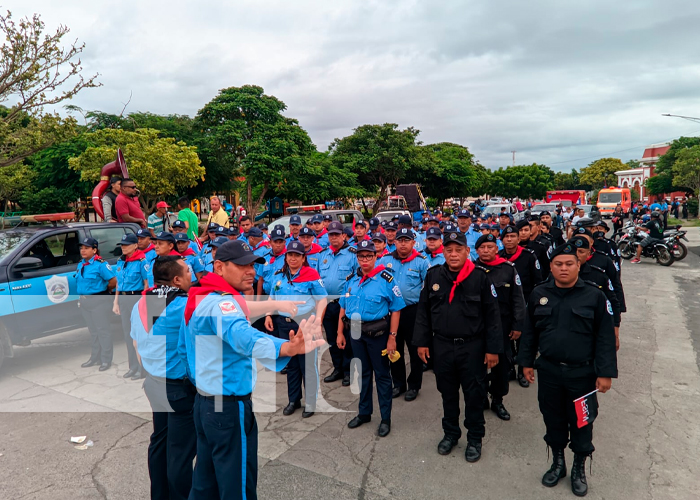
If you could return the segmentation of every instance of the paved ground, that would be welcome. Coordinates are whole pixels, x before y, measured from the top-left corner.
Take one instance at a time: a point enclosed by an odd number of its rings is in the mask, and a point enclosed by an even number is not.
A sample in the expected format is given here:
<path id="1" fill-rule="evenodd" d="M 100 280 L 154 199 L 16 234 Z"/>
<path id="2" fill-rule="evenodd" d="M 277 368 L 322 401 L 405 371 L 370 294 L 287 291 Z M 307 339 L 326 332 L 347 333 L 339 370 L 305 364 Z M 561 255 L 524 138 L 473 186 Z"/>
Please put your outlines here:
<path id="1" fill-rule="evenodd" d="M 418 400 L 409 404 L 401 399 L 394 406 L 392 434 L 382 440 L 375 436 L 377 421 L 353 431 L 345 427 L 353 412 L 328 412 L 303 421 L 299 413 L 285 418 L 278 409 L 286 402 L 284 378 L 261 370 L 256 403 L 260 433 L 260 465 L 259 496 L 263 499 L 461 499 L 469 495 L 481 499 L 541 499 L 571 497 L 567 481 L 552 490 L 540 486 L 540 477 L 548 465 L 541 418 L 536 403 L 536 387 L 523 389 L 513 383 L 506 403 L 514 418 L 505 423 L 487 412 L 487 433 L 482 460 L 473 466 L 464 461 L 464 439 L 449 457 L 440 457 L 434 449 L 441 436 L 441 404 L 432 373 L 428 373 Z M 648 260 L 637 266 L 626 264 L 623 274 L 629 312 L 623 317 L 622 346 L 619 355 L 620 378 L 613 383 L 613 391 L 600 397 L 601 413 L 595 424 L 593 474 L 589 474 L 590 498 L 641 499 L 697 499 L 700 491 L 700 326 L 700 299 L 697 284 L 700 277 L 700 257 L 692 252 L 687 259 L 665 269 Z M 120 376 L 125 370 L 125 349 L 122 342 L 115 345 L 117 367 L 104 373 L 78 367 L 89 356 L 88 333 L 82 330 L 51 338 L 30 347 L 18 349 L 17 357 L 8 361 L 0 375 L 0 446 L 0 499 L 139 499 L 148 497 L 146 451 L 150 428 L 148 406 L 139 382 L 125 381 Z M 337 384 L 324 388 L 325 399 L 338 408 L 356 409 L 356 396 Z M 87 435 L 95 446 L 82 452 L 67 441 L 76 435 Z M 692 245 L 700 254 L 700 231 L 691 228 Z"/>

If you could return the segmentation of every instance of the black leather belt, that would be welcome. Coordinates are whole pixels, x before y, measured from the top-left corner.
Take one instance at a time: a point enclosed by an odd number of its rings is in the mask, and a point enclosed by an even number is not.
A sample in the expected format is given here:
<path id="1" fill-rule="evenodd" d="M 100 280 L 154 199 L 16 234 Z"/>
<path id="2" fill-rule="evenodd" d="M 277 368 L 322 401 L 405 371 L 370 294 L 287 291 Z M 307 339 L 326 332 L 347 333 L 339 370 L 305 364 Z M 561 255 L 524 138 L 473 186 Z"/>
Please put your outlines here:
<path id="1" fill-rule="evenodd" d="M 434 336 L 439 339 L 445 342 L 454 344 L 455 345 L 461 345 L 468 342 L 475 340 L 479 338 L 478 336 L 464 337 L 448 337 L 441 335 L 435 334 Z"/>
<path id="2" fill-rule="evenodd" d="M 223 401 L 237 402 L 238 401 L 247 401 L 251 399 L 251 394 L 243 395 L 244 396 L 227 395 L 217 396 L 204 393 L 198 390 L 198 394 L 206 399 L 211 400 L 215 400 L 220 398 Z"/>
<path id="3" fill-rule="evenodd" d="M 122 295 L 138 295 L 142 294 L 143 290 L 139 290 L 137 291 L 119 291 L 119 294 Z"/>
<path id="4" fill-rule="evenodd" d="M 592 361 L 588 361 L 580 363 L 569 363 L 561 362 L 553 360 L 552 359 L 547 357 L 541 356 L 541 357 L 549 363 L 554 365 L 567 367 L 570 368 L 576 368 L 588 366 L 592 365 Z"/>

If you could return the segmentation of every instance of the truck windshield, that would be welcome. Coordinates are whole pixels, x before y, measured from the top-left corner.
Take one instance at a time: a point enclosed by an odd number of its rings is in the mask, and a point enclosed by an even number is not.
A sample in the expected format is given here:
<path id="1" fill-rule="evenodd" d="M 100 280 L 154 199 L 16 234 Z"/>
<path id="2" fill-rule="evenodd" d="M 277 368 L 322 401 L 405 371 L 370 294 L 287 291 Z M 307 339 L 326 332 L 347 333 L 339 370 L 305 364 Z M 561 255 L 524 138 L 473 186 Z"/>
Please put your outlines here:
<path id="1" fill-rule="evenodd" d="M 617 203 L 621 202 L 622 196 L 622 192 L 603 192 L 599 193 L 598 202 L 603 203 Z"/>
<path id="2" fill-rule="evenodd" d="M 9 231 L 0 231 L 0 263 L 15 250 L 14 249 L 21 245 L 25 241 L 32 237 L 32 232 L 16 231 L 7 230 Z"/>

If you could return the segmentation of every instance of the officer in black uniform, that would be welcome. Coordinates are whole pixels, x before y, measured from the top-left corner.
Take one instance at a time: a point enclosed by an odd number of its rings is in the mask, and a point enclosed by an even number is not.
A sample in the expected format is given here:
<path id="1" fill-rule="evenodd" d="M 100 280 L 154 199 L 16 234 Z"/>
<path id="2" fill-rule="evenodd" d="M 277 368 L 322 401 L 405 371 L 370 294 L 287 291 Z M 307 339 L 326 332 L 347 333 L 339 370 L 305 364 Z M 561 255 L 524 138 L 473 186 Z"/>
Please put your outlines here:
<path id="1" fill-rule="evenodd" d="M 605 393 L 611 388 L 612 379 L 618 376 L 612 306 L 602 291 L 580 279 L 576 247 L 569 242 L 553 251 L 552 258 L 552 279 L 534 288 L 528 304 L 528 321 L 523 332 L 519 360 L 531 384 L 535 379 L 533 367 L 537 368 L 539 377 L 538 392 L 539 405 L 546 427 L 545 442 L 553 449 L 553 464 L 541 479 L 544 486 L 553 487 L 567 474 L 563 448 L 569 443 L 574 455 L 571 477 L 572 491 L 578 496 L 584 496 L 588 489 L 585 474 L 585 460 L 595 449 L 592 443 L 592 423 L 597 415 L 598 407 L 595 390 Z M 574 400 L 587 396 L 587 420 L 578 419 Z M 584 420 L 584 426 L 578 427 L 577 420 Z"/>
<path id="2" fill-rule="evenodd" d="M 444 245 L 445 264 L 435 266 L 428 270 L 418 305 L 414 335 L 414 343 L 423 362 L 427 363 L 431 345 L 437 387 L 442 396 L 444 416 L 442 420 L 444 436 L 438 445 L 438 452 L 442 455 L 448 455 L 461 436 L 459 422 L 460 386 L 465 396 L 465 424 L 468 442 L 465 454 L 466 461 L 475 462 L 481 458 L 482 440 L 485 434 L 485 421 L 483 413 L 483 405 L 487 395 L 486 381 L 487 371 L 497 365 L 499 357 L 503 352 L 503 337 L 496 290 L 483 267 L 471 262 L 465 233 L 453 232 L 446 235 Z"/>
<path id="3" fill-rule="evenodd" d="M 594 248 L 600 251 L 608 254 L 615 264 L 618 271 L 621 275 L 621 268 L 622 260 L 617 245 L 614 240 L 607 238 L 606 235 L 610 228 L 604 220 L 600 219 L 596 219 L 593 223 L 593 226 L 590 228 L 594 237 Z"/>
<path id="4" fill-rule="evenodd" d="M 551 235 L 554 246 L 559 246 L 564 245 L 565 241 L 563 237 L 563 231 L 558 227 L 553 224 L 552 217 L 550 212 L 545 210 L 539 214 L 541 224 L 547 226 L 549 235 Z"/>
<path id="5" fill-rule="evenodd" d="M 515 226 L 518 231 L 519 237 L 519 245 L 532 251 L 536 257 L 541 270 L 542 278 L 546 279 L 549 274 L 549 259 L 547 253 L 548 247 L 542 243 L 531 239 L 531 227 L 529 219 L 524 219 L 517 222 Z"/>
<path id="6" fill-rule="evenodd" d="M 547 259 L 546 260 L 548 265 L 550 255 L 554 245 L 553 237 L 543 231 L 540 219 L 538 215 L 530 215 L 528 219 L 530 224 L 530 237 L 531 241 L 539 243 L 545 247 Z"/>
<path id="7" fill-rule="evenodd" d="M 485 269 L 490 280 L 494 284 L 497 294 L 503 335 L 504 353 L 499 355 L 499 363 L 491 369 L 488 392 L 492 395 L 491 410 L 502 420 L 510 420 L 510 415 L 503 404 L 503 397 L 509 393 L 509 375 L 513 362 L 513 355 L 510 345 L 512 340 L 516 340 L 520 337 L 525 319 L 525 303 L 520 278 L 513 263 L 506 260 L 498 255 L 497 239 L 491 234 L 480 236 L 475 245 L 479 258 L 476 263 Z M 488 397 L 485 401 L 484 409 L 489 409 Z"/>

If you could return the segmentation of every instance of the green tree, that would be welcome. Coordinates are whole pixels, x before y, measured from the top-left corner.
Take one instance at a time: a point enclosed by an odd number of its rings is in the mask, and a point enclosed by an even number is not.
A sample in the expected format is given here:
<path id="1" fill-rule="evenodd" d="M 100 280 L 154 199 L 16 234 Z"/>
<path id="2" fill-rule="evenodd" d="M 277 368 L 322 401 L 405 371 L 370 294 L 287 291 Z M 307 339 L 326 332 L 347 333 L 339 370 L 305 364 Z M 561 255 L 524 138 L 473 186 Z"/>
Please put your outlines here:
<path id="1" fill-rule="evenodd" d="M 177 195 L 182 189 L 192 187 L 203 179 L 205 171 L 202 166 L 195 147 L 186 145 L 171 138 L 160 138 L 157 129 L 138 129 L 133 132 L 116 129 L 105 129 L 85 134 L 84 139 L 90 145 L 79 157 L 69 159 L 70 167 L 81 174 L 81 180 L 95 182 L 99 181 L 101 168 L 108 162 L 114 161 L 118 148 L 122 149 L 126 160 L 130 176 L 141 191 L 141 203 L 147 213 L 151 213 L 159 200 Z"/>
<path id="2" fill-rule="evenodd" d="M 648 193 L 652 195 L 657 195 L 673 192 L 673 178 L 671 173 L 663 172 L 646 179 L 645 183 L 645 187 Z"/>
<path id="3" fill-rule="evenodd" d="M 677 186 L 683 186 L 692 189 L 697 196 L 700 189 L 700 145 L 696 145 L 682 150 L 678 152 L 677 156 L 672 168 L 673 178 L 673 184 Z"/>
<path id="4" fill-rule="evenodd" d="M 0 103 L 15 102 L 9 106 L 0 108 L 0 167 L 12 165 L 53 144 L 74 136 L 76 132 L 76 121 L 72 118 L 63 118 L 56 113 L 45 112 L 44 108 L 55 106 L 71 98 L 84 88 L 100 86 L 96 81 L 97 75 L 85 79 L 82 75 L 81 61 L 77 58 L 85 46 L 72 43 L 66 50 L 63 46 L 62 39 L 70 30 L 61 24 L 54 33 L 44 34 L 45 25 L 37 14 L 30 18 L 23 18 L 15 23 L 9 10 L 6 15 L 0 15 L 0 29 L 6 42 L 0 48 Z"/>
<path id="5" fill-rule="evenodd" d="M 315 152 L 310 159 L 305 176 L 291 176 L 281 183 L 274 193 L 289 200 L 300 200 L 303 204 L 320 203 L 332 200 L 345 200 L 362 196 L 363 192 L 357 181 L 357 174 L 345 169 L 340 168 L 332 161 L 328 152 Z"/>
<path id="6" fill-rule="evenodd" d="M 495 171 L 491 172 L 488 189 L 488 194 L 504 196 L 510 198 L 516 197 L 523 199 L 534 198 L 532 199 L 544 198 L 547 191 L 553 188 L 554 184 L 554 173 L 548 166 L 537 164 L 530 165 L 519 165 L 502 168 Z"/>
<path id="7" fill-rule="evenodd" d="M 602 158 L 591 163 L 586 167 L 581 170 L 580 181 L 583 184 L 589 184 L 595 189 L 599 189 L 608 186 L 617 186 L 617 177 L 614 172 L 627 169 L 620 159 L 614 158 Z"/>
<path id="8" fill-rule="evenodd" d="M 309 158 L 316 150 L 306 131 L 300 127 L 297 120 L 281 115 L 287 106 L 274 96 L 265 95 L 262 87 L 248 85 L 224 89 L 198 112 L 195 122 L 202 135 L 197 142 L 211 188 L 220 191 L 234 187 L 237 177 L 243 185 L 246 208 L 250 216 L 254 217 L 258 208 L 267 195 L 268 191 L 293 176 L 304 176 L 307 171 Z M 259 187 L 259 195 L 253 196 L 253 190 Z"/>
<path id="9" fill-rule="evenodd" d="M 396 186 L 403 180 L 420 159 L 416 141 L 419 131 L 411 127 L 400 131 L 397 124 L 386 123 L 382 125 L 364 125 L 357 127 L 351 135 L 340 139 L 335 139 L 329 148 L 331 158 L 339 168 L 349 170 L 357 175 L 360 185 L 367 194 L 377 195 L 372 214 L 376 214 L 382 202 L 387 199 L 389 186 Z"/>
<path id="10" fill-rule="evenodd" d="M 28 166 L 23 163 L 15 163 L 5 167 L 0 167 L 0 203 L 0 207 L 3 207 L 3 211 L 8 211 L 10 202 L 15 202 L 19 200 L 23 192 L 29 189 L 36 178 L 37 174 Z"/>
<path id="11" fill-rule="evenodd" d="M 453 197 L 461 198 L 469 196 L 478 196 L 484 193 L 484 169 L 477 166 L 473 156 L 466 147 L 451 143 L 440 143 L 420 146 L 423 157 L 419 163 L 417 172 L 411 174 L 410 178 L 420 183 L 424 195 L 435 198 L 440 207 L 445 199 Z"/>
<path id="12" fill-rule="evenodd" d="M 679 153 L 685 149 L 700 145 L 700 137 L 680 137 L 672 142 L 668 151 L 660 157 L 655 167 L 655 173 L 671 173 L 674 163 L 675 163 Z"/>

